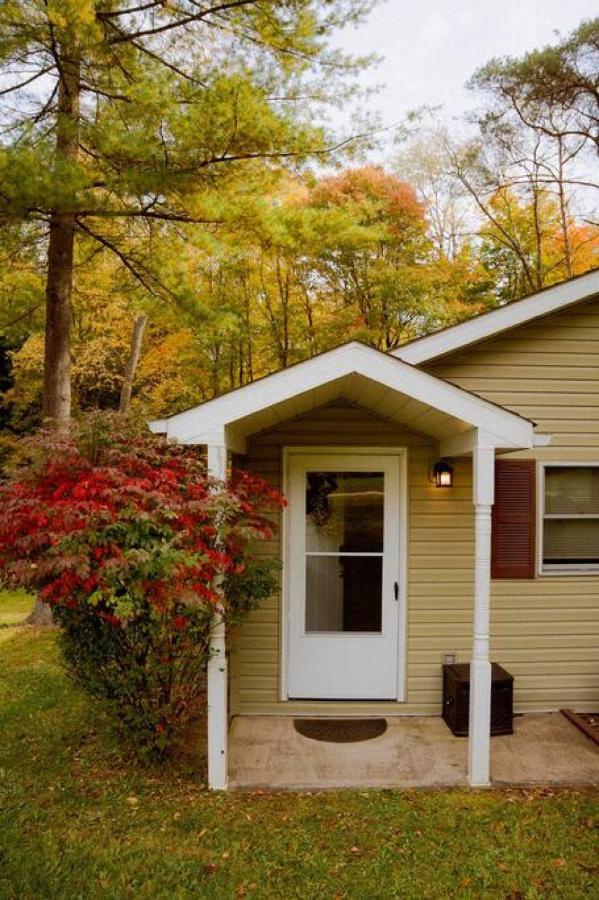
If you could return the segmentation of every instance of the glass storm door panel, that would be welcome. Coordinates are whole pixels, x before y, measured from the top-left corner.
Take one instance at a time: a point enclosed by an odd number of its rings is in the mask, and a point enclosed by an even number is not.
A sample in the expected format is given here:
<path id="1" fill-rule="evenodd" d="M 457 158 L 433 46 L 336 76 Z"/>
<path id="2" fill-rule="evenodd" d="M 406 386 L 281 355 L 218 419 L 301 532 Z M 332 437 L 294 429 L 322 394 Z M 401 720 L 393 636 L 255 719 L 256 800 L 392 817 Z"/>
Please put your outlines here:
<path id="1" fill-rule="evenodd" d="M 398 687 L 399 565 L 399 457 L 390 455 L 343 454 L 332 452 L 291 454 L 289 461 L 289 516 L 287 564 L 287 592 L 289 604 L 288 693 L 289 698 L 334 699 L 396 699 Z"/>

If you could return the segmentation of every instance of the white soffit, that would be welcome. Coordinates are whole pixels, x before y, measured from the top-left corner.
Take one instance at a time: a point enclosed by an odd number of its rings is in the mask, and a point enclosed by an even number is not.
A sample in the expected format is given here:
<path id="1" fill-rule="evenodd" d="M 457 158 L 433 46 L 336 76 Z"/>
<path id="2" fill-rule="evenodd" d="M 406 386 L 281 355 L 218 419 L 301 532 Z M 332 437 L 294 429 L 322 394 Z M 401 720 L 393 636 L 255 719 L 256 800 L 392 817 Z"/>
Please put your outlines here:
<path id="1" fill-rule="evenodd" d="M 240 451 L 245 435 L 259 430 L 263 412 L 281 407 L 288 410 L 292 399 L 310 392 L 316 397 L 323 386 L 351 375 L 361 376 L 446 414 L 473 428 L 478 428 L 495 437 L 497 446 L 525 448 L 534 446 L 533 422 L 389 355 L 360 343 L 353 341 L 246 385 L 189 410 L 169 418 L 152 422 L 149 427 L 155 432 L 164 433 L 184 443 L 205 444 L 222 442 L 225 437 L 234 450 L 236 441 Z"/>
<path id="2" fill-rule="evenodd" d="M 577 303 L 590 300 L 599 293 L 599 268 L 525 298 L 509 303 L 504 306 L 442 330 L 412 341 L 394 350 L 391 355 L 415 365 L 427 362 L 468 347 L 482 340 L 490 338 L 516 327 L 552 313 L 565 309 Z"/>

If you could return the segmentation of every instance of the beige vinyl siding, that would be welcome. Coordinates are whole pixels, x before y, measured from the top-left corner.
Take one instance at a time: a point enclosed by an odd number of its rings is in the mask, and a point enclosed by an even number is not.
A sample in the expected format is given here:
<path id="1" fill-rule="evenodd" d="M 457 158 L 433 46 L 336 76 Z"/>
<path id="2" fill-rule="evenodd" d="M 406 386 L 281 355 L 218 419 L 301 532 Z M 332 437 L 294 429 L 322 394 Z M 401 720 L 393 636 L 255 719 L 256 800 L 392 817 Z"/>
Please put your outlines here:
<path id="1" fill-rule="evenodd" d="M 408 447 L 409 494 L 408 523 L 407 679 L 405 703 L 346 703 L 280 702 L 280 595 L 275 595 L 249 618 L 231 638 L 231 713 L 265 714 L 377 712 L 383 714 L 441 714 L 441 665 L 443 653 L 455 652 L 461 662 L 470 659 L 473 609 L 473 514 L 470 460 L 455 460 L 455 486 L 449 491 L 439 491 L 428 482 L 429 467 L 436 457 L 434 442 L 361 408 L 342 402 L 318 410 L 253 436 L 243 464 L 280 487 L 282 448 L 290 445 L 397 446 Z M 518 328 L 423 368 L 536 421 L 539 431 L 554 433 L 552 445 L 534 452 L 537 459 L 599 461 L 599 301 L 594 301 Z M 492 657 L 514 674 L 516 711 L 553 710 L 567 705 L 589 710 L 599 706 L 599 576 L 551 576 L 519 581 L 492 582 Z M 279 544 L 276 540 L 263 549 L 280 554 Z"/>
<path id="2" fill-rule="evenodd" d="M 380 418 L 361 408 L 340 401 L 253 437 L 242 464 L 280 488 L 282 477 L 281 464 L 283 447 L 296 445 L 385 446 L 408 447 L 408 579 L 406 703 L 321 703 L 280 700 L 280 614 L 281 598 L 278 593 L 249 617 L 232 637 L 231 674 L 231 713 L 345 712 L 370 710 L 385 713 L 422 713 L 439 714 L 441 710 L 441 662 L 443 653 L 456 651 L 461 659 L 466 659 L 470 650 L 473 601 L 473 516 L 470 465 L 464 461 L 457 463 L 456 487 L 450 492 L 436 490 L 429 482 L 430 467 L 436 457 L 433 441 Z M 264 546 L 266 551 L 280 553 L 278 541 Z"/>
<path id="3" fill-rule="evenodd" d="M 512 454 L 550 461 L 599 461 L 599 300 L 595 300 L 546 317 L 428 365 L 423 368 L 535 421 L 539 431 L 554 435 L 550 447 Z M 533 580 L 494 581 L 492 588 L 492 655 L 515 675 L 516 705 L 520 711 L 552 709 L 571 706 L 583 709 L 597 708 L 599 701 L 599 576 L 587 575 L 542 575 Z"/>

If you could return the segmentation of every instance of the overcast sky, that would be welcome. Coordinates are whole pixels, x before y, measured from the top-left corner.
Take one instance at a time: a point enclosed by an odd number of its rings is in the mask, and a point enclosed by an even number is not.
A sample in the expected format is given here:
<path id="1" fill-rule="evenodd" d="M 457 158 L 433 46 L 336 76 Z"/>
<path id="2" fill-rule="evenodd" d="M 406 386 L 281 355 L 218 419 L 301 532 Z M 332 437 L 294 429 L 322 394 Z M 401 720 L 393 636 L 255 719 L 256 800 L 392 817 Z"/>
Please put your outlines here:
<path id="1" fill-rule="evenodd" d="M 403 118 L 407 112 L 423 105 L 443 105 L 448 118 L 462 115 L 473 102 L 464 86 L 476 69 L 494 56 L 517 55 L 555 41 L 555 30 L 567 35 L 581 20 L 597 14 L 597 0 L 386 0 L 359 29 L 343 32 L 339 44 L 352 54 L 377 53 L 385 57 L 380 65 L 362 76 L 363 82 L 373 85 L 383 83 L 385 88 L 372 99 L 370 106 L 378 111 L 385 125 L 390 125 Z"/>

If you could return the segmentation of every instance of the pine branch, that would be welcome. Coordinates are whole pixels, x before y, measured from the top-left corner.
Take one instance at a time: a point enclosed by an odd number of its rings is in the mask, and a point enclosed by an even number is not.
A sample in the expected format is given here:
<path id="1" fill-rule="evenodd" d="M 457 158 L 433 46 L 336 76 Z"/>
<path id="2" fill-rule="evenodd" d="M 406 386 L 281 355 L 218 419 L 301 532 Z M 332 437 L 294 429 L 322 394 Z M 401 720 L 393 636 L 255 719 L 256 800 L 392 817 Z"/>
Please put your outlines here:
<path id="1" fill-rule="evenodd" d="M 222 224 L 222 220 L 200 218 L 191 216 L 181 213 L 172 213 L 159 211 L 155 212 L 147 208 L 135 209 L 112 210 L 100 209 L 78 210 L 76 216 L 86 218 L 90 217 L 97 218 L 142 218 L 163 221 L 170 221 L 191 224 L 214 225 Z"/>
<path id="2" fill-rule="evenodd" d="M 131 42 L 143 37 L 152 36 L 170 31 L 177 28 L 203 20 L 208 16 L 247 6 L 256 5 L 256 0 L 230 0 L 230 2 L 222 3 L 200 11 L 196 14 L 187 16 L 155 27 L 146 29 L 131 33 L 123 32 L 108 41 L 109 45 Z"/>
<path id="3" fill-rule="evenodd" d="M 110 11 L 96 13 L 98 19 L 105 20 L 112 18 L 117 18 L 121 16 L 130 15 L 158 7 L 163 6 L 163 0 L 150 0 L 150 2 L 144 3 L 133 7 Z"/>
<path id="4" fill-rule="evenodd" d="M 166 298 L 170 300 L 176 300 L 176 298 L 168 288 L 158 282 L 158 287 L 151 282 L 155 280 L 152 274 L 143 266 L 133 262 L 131 258 L 114 243 L 103 235 L 96 232 L 77 218 L 76 223 L 79 229 L 114 254 L 131 274 L 139 284 L 153 296 L 162 300 Z"/>

